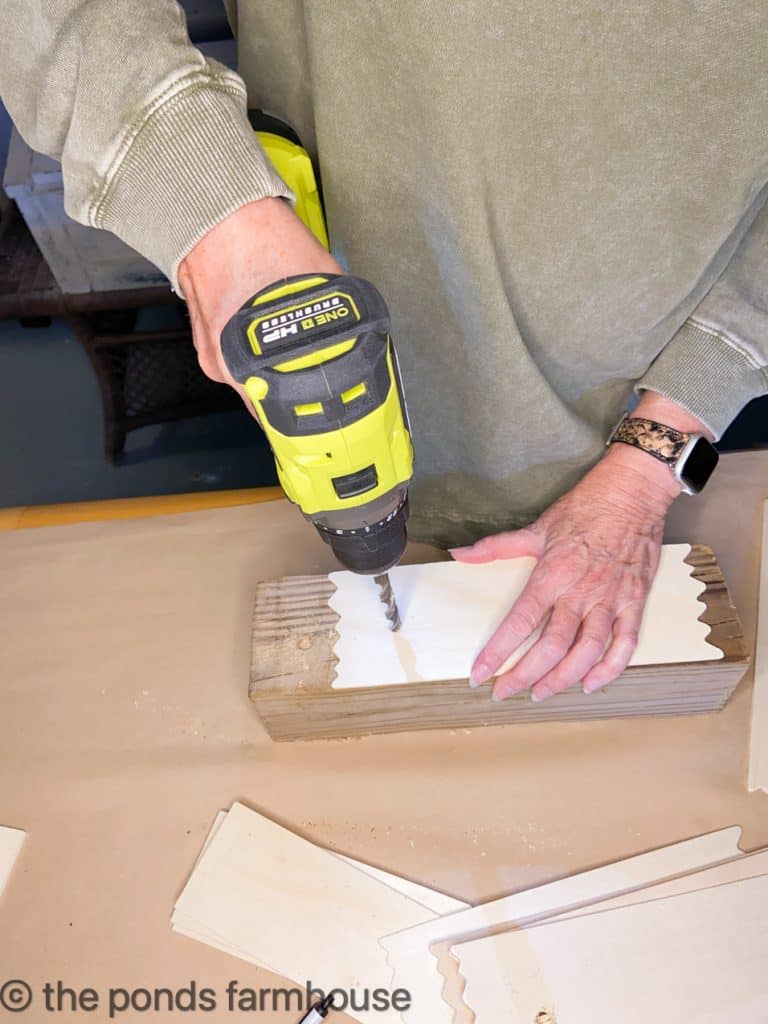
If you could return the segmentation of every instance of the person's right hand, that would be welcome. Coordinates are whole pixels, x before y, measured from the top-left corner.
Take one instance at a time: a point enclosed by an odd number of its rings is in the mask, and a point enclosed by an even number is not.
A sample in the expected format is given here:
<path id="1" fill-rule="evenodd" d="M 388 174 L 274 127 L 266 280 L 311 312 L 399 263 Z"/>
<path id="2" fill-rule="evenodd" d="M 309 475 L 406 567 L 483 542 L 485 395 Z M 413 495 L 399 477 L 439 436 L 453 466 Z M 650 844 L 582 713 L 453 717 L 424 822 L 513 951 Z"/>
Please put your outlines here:
<path id="1" fill-rule="evenodd" d="M 201 369 L 210 379 L 228 384 L 238 391 L 253 415 L 253 409 L 242 387 L 231 378 L 221 355 L 220 336 L 227 321 L 254 294 L 274 282 L 293 275 L 308 273 L 344 273 L 343 269 L 296 215 L 288 202 L 279 198 L 266 198 L 243 206 L 208 232 L 194 247 L 180 264 L 178 278 L 188 305 L 195 344 Z"/>

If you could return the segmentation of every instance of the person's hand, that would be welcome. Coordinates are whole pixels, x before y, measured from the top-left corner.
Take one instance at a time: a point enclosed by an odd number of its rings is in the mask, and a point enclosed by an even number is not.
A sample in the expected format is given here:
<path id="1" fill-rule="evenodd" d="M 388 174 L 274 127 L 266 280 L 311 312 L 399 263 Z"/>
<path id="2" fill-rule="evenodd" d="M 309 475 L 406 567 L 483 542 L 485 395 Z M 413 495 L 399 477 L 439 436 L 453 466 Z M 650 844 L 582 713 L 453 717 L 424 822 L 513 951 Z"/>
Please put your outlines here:
<path id="1" fill-rule="evenodd" d="M 178 278 L 188 305 L 195 344 L 201 369 L 209 378 L 235 387 L 253 414 L 253 410 L 242 388 L 234 382 L 222 359 L 220 344 L 221 331 L 233 314 L 256 292 L 282 278 L 305 273 L 344 273 L 343 269 L 299 219 L 285 199 L 267 198 L 246 205 L 221 222 L 203 237 L 180 264 Z"/>
<path id="2" fill-rule="evenodd" d="M 452 550 L 453 557 L 460 562 L 482 562 L 528 555 L 539 559 L 522 594 L 473 664 L 469 685 L 478 686 L 494 677 L 513 653 L 541 626 L 541 634 L 517 664 L 497 677 L 492 696 L 497 701 L 530 687 L 532 700 L 540 701 L 579 682 L 588 694 L 615 679 L 625 670 L 634 650 L 648 593 L 658 567 L 666 511 L 681 489 L 667 467 L 650 455 L 623 444 L 615 444 L 579 484 L 549 508 L 528 528 L 485 538 L 472 546 Z M 650 393 L 641 402 L 634 415 L 655 419 L 681 430 L 702 431 L 702 424 L 670 402 Z"/>

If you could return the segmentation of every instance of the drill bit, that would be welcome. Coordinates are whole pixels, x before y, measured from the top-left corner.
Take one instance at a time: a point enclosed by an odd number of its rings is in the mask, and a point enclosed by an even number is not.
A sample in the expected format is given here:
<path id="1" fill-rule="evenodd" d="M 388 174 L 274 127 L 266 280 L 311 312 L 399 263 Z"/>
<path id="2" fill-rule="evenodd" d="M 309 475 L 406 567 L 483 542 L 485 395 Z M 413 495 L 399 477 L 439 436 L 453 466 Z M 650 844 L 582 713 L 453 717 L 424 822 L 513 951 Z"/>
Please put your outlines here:
<path id="1" fill-rule="evenodd" d="M 400 614 L 395 599 L 388 573 L 374 576 L 374 582 L 379 585 L 380 593 L 380 598 L 386 607 L 386 617 L 390 624 L 390 631 L 397 631 L 401 625 Z"/>

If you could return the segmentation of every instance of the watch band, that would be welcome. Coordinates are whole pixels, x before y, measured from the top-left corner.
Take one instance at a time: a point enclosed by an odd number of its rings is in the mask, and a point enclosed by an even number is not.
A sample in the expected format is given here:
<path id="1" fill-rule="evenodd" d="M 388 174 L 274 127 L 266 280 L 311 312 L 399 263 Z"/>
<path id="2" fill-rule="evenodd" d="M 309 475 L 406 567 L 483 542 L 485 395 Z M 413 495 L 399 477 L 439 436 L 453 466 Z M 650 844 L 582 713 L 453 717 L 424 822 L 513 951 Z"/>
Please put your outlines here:
<path id="1" fill-rule="evenodd" d="M 656 421 L 632 416 L 625 414 L 609 439 L 608 444 L 618 442 L 639 448 L 670 466 L 674 467 L 692 435 L 678 431 Z"/>

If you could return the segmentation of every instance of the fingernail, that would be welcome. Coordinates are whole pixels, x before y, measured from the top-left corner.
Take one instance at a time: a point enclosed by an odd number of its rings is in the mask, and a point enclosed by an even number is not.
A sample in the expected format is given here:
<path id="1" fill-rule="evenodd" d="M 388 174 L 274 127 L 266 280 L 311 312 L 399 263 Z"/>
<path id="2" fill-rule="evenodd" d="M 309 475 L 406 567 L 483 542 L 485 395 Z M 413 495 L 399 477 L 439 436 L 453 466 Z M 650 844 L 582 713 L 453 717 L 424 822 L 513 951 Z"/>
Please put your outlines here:
<path id="1" fill-rule="evenodd" d="M 545 688 L 538 690 L 531 690 L 531 700 L 534 702 L 540 702 L 547 699 L 552 696 L 552 692 Z"/>
<path id="2" fill-rule="evenodd" d="M 453 555 L 457 553 L 461 554 L 465 553 L 471 549 L 472 545 L 467 546 L 462 546 L 448 549 L 449 554 Z"/>
<path id="3" fill-rule="evenodd" d="M 471 688 L 476 688 L 482 685 L 490 679 L 492 674 L 488 668 L 482 664 L 478 664 L 472 668 L 469 678 L 469 684 Z"/>
<path id="4" fill-rule="evenodd" d="M 505 699 L 506 695 L 505 693 L 499 690 L 493 689 L 491 696 L 491 700 L 494 702 L 501 702 Z"/>

